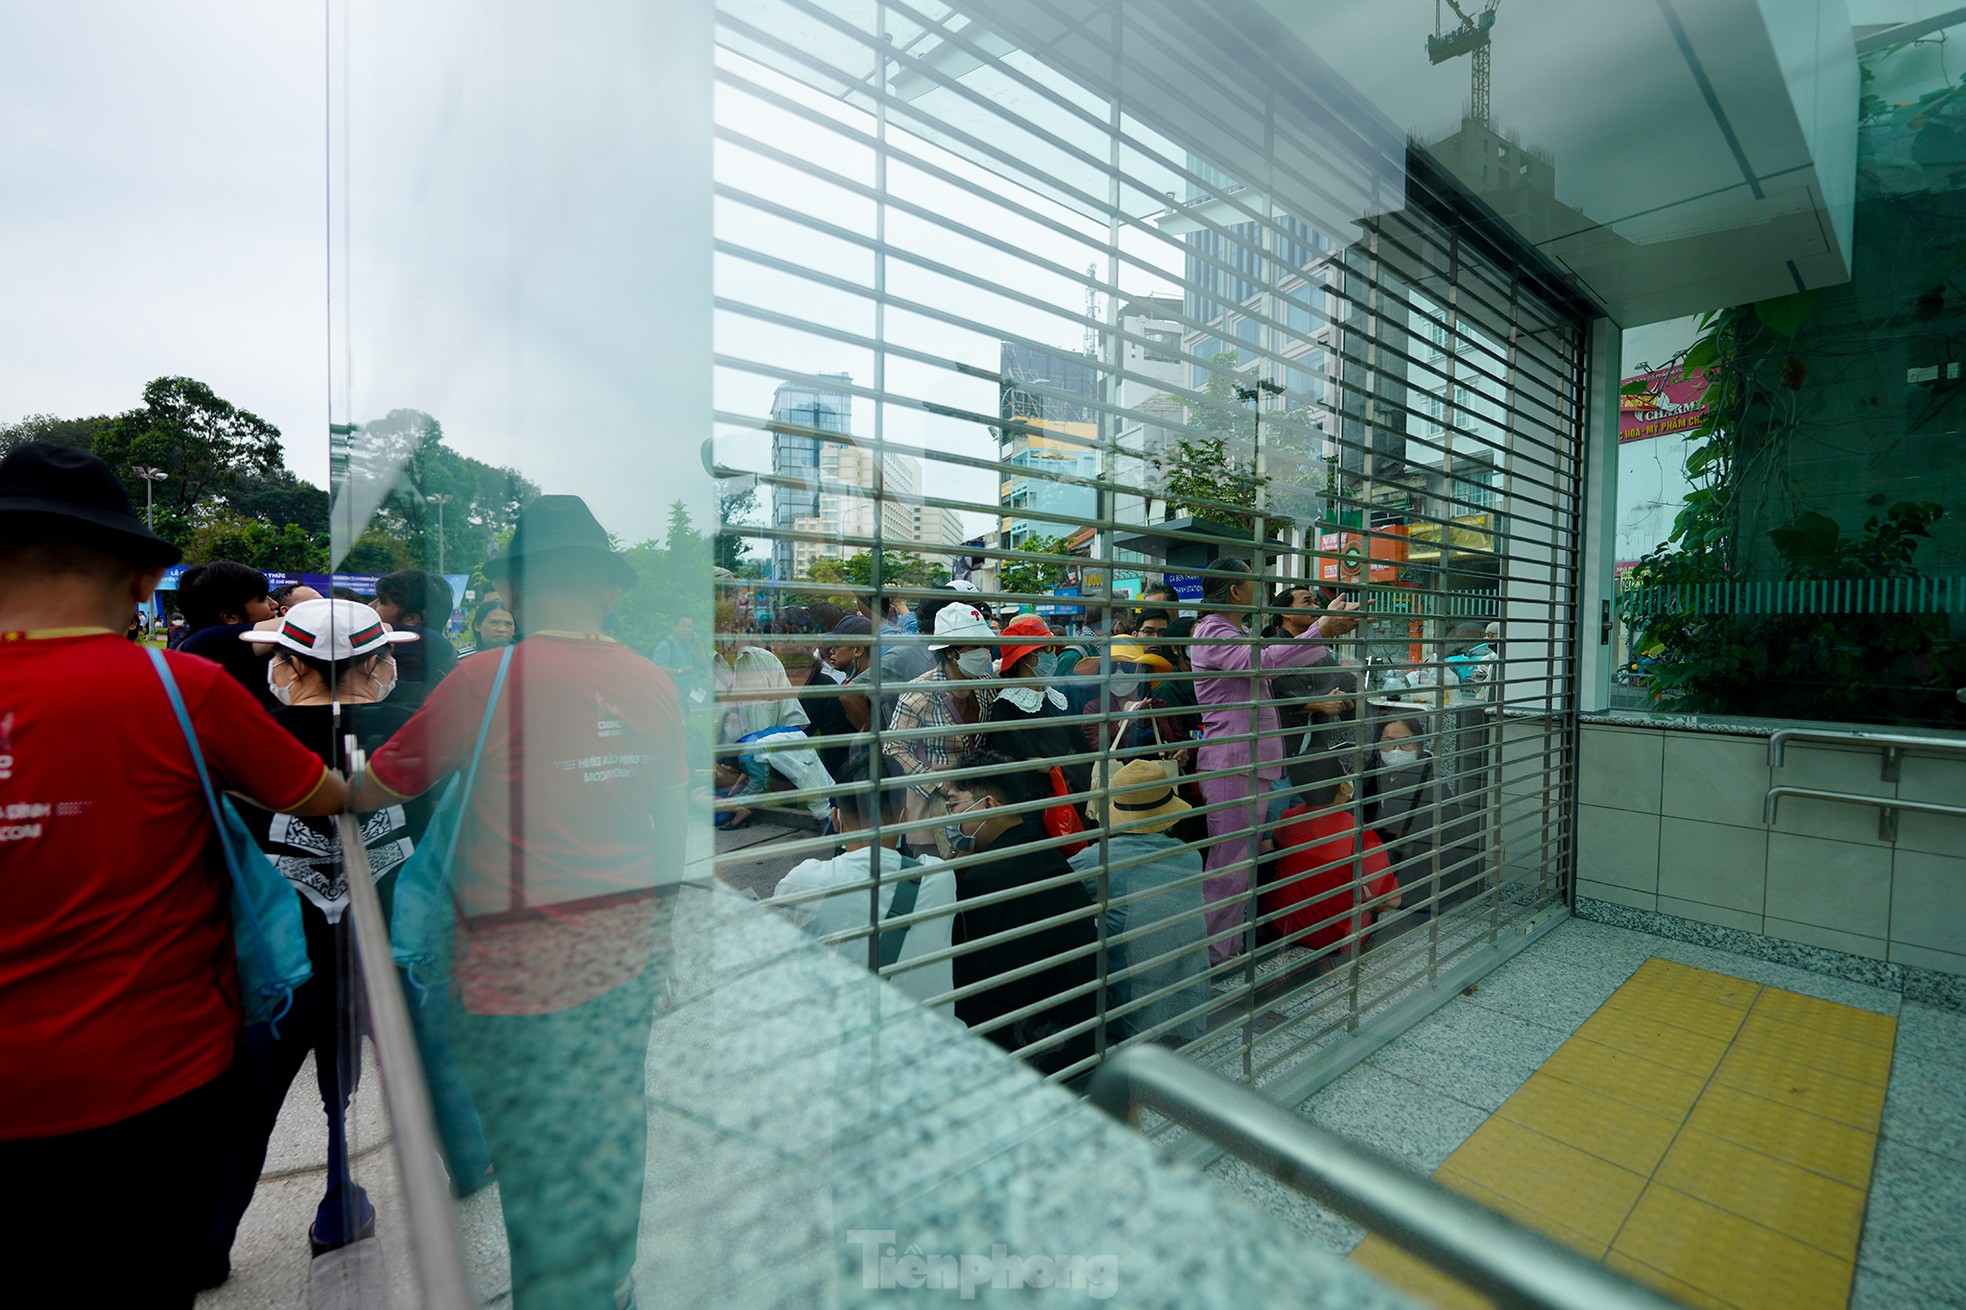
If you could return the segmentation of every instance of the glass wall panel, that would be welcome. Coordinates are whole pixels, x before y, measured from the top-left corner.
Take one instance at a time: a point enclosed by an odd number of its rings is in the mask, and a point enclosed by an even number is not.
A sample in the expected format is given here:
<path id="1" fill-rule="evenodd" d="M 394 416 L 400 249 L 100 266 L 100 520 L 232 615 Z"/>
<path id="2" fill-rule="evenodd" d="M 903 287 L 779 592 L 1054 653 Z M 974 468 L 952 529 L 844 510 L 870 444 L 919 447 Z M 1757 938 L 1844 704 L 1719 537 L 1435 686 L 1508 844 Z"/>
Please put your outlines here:
<path id="1" fill-rule="evenodd" d="M 1712 716 L 1955 728 L 1965 725 L 1966 531 L 1957 362 L 1950 344 L 1961 309 L 1962 151 L 1958 127 L 1966 102 L 1944 55 L 1956 26 L 1868 52 L 1861 61 L 1853 273 L 1847 285 L 1724 307 L 1644 333 L 1627 352 L 1621 426 L 1620 562 L 1626 646 L 1618 699 L 1624 706 Z"/>
<path id="2" fill-rule="evenodd" d="M 409 575 L 451 604 L 421 611 L 417 717 L 365 748 L 364 804 L 421 806 L 420 857 L 380 875 L 389 951 L 421 1053 L 457 1244 L 478 1299 L 616 1305 L 725 1236 L 770 1177 L 800 1200 L 785 1260 L 753 1270 L 733 1256 L 709 1302 L 792 1299 L 880 1263 L 853 1235 L 934 1225 L 921 1197 L 953 1184 L 863 1143 L 951 1113 L 991 1043 L 1050 1081 L 1076 1086 L 1127 1044 L 1162 1043 L 1236 1079 L 1279 1088 L 1316 1076 L 1316 1054 L 1472 970 L 1563 900 L 1570 868 L 1581 305 L 1528 264 L 1461 187 L 1369 117 L 1332 117 L 1328 72 L 1177 4 L 730 0 L 696 16 L 620 6 L 401 14 L 348 0 L 333 9 L 334 562 L 384 603 Z M 1031 1226 L 1039 1211 L 1016 1205 L 968 1242 Z M 1006 1125 L 978 1122 L 981 1155 L 1008 1157 Z"/>
<path id="3" fill-rule="evenodd" d="M 690 810 L 692 770 L 706 780 L 717 715 L 708 641 L 720 525 L 747 493 L 714 482 L 716 396 L 755 379 L 756 361 L 842 350 L 833 367 L 863 371 L 875 319 L 868 305 L 871 151 L 819 115 L 826 165 L 814 168 L 797 142 L 744 139 L 742 123 L 764 109 L 716 85 L 709 15 L 698 6 L 450 4 L 412 9 L 350 1 L 330 5 L 333 553 L 337 587 L 368 598 L 400 635 L 393 732 L 364 730 L 368 707 L 346 707 L 365 817 L 406 813 L 415 854 L 392 864 L 367 851 L 390 932 L 359 941 L 370 975 L 398 973 L 431 1120 L 395 1125 L 411 1207 L 384 1215 L 387 1231 L 426 1276 L 462 1253 L 474 1304 L 621 1306 L 633 1300 L 647 1169 L 650 1028 L 675 988 L 675 915 L 688 867 L 710 860 L 708 802 Z M 797 403 L 804 429 L 843 432 L 827 380 L 810 378 Z M 744 314 L 713 299 L 713 278 L 797 315 Z M 712 335 L 723 333 L 746 344 L 713 373 Z M 427 1281 L 403 1300 L 443 1303 L 448 1289 Z M 821 232 L 797 220 L 806 207 L 824 207 L 832 226 Z M 827 472 L 813 459 L 791 475 L 813 485 Z M 791 215 L 754 197 L 802 196 Z M 731 135 L 712 143 L 713 102 Z"/>

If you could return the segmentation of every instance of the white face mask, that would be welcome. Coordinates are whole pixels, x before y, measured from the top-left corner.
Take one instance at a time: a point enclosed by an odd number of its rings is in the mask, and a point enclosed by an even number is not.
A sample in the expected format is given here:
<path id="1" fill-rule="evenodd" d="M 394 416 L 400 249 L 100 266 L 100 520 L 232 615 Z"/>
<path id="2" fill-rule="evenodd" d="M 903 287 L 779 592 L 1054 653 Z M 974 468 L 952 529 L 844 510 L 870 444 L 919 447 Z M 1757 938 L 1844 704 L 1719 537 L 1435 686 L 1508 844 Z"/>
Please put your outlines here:
<path id="1" fill-rule="evenodd" d="M 1387 768 L 1398 769 L 1410 767 L 1418 763 L 1421 754 L 1417 748 L 1404 749 L 1394 748 L 1383 748 L 1378 752 L 1382 762 Z"/>
<path id="2" fill-rule="evenodd" d="M 977 679 L 989 677 L 991 670 L 991 655 L 987 649 L 979 647 L 964 651 L 955 661 L 957 668 L 968 678 Z"/>
<path id="3" fill-rule="evenodd" d="M 370 671 L 370 676 L 375 685 L 375 700 L 379 702 L 387 699 L 397 687 L 397 667 L 393 657 L 383 657 Z"/>
<path id="4" fill-rule="evenodd" d="M 283 659 L 268 661 L 266 677 L 269 693 L 281 704 L 290 707 L 294 693 L 294 687 L 298 680 L 298 669 L 295 670 L 295 675 L 283 683 L 275 676 L 277 670 L 292 667 L 289 661 Z"/>

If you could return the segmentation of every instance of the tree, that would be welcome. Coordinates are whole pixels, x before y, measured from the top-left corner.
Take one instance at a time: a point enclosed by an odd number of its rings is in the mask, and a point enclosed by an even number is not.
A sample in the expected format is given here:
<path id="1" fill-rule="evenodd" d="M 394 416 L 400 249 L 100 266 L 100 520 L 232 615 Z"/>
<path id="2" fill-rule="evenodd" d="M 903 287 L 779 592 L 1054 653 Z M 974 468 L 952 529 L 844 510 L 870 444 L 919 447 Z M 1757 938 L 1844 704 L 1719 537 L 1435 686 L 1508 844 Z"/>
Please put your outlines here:
<path id="1" fill-rule="evenodd" d="M 671 504 L 667 524 L 665 545 L 668 550 L 699 550 L 704 546 L 702 536 L 694 526 L 684 502 L 679 499 Z"/>
<path id="2" fill-rule="evenodd" d="M 739 489 L 719 489 L 719 528 L 715 536 L 714 561 L 717 566 L 742 574 L 748 544 L 745 535 L 736 529 L 737 525 L 750 523 L 757 508 L 758 491 L 754 480 Z"/>
<path id="3" fill-rule="evenodd" d="M 226 499 L 233 510 L 246 517 L 262 519 L 273 524 L 297 524 L 311 531 L 326 533 L 330 504 L 329 494 L 282 467 L 265 477 L 254 476 L 245 479 Z"/>
<path id="4" fill-rule="evenodd" d="M 484 561 L 500 537 L 515 525 L 520 511 L 540 494 L 539 486 L 513 469 L 492 465 L 450 449 L 439 421 L 422 411 L 398 408 L 378 420 L 336 434 L 331 449 L 331 478 L 349 521 L 337 523 L 337 533 L 347 533 L 352 523 L 363 536 L 392 539 L 413 564 L 434 567 L 441 555 L 447 567 L 463 568 Z M 432 496 L 449 496 L 440 511 Z M 437 531 L 441 522 L 444 549 L 438 550 Z"/>
<path id="5" fill-rule="evenodd" d="M 248 479 L 269 477 L 284 468 L 279 429 L 216 395 L 207 384 L 185 377 L 157 377 L 143 388 L 143 406 L 113 418 L 94 436 L 92 450 L 123 480 L 135 504 L 144 504 L 145 489 L 136 467 L 162 468 L 168 479 L 155 485 L 155 502 L 160 534 L 181 541 L 192 529 L 197 508 L 236 489 Z"/>
<path id="6" fill-rule="evenodd" d="M 882 555 L 882 586 L 925 587 L 945 584 L 951 575 L 946 567 L 914 556 L 884 551 Z M 871 552 L 863 552 L 841 559 L 820 558 L 809 567 L 807 578 L 816 583 L 848 586 L 862 589 L 860 595 L 873 586 L 873 557 Z"/>
<path id="7" fill-rule="evenodd" d="M 1260 420 L 1238 395 L 1237 353 L 1227 350 L 1210 356 L 1210 372 L 1199 397 L 1176 397 L 1187 411 L 1187 430 L 1177 435 L 1174 454 L 1159 457 L 1169 519 L 1184 514 L 1251 533 L 1255 528 L 1254 508 L 1260 491 L 1273 479 L 1256 471 L 1254 461 Z M 1309 450 L 1317 430 L 1307 410 L 1290 410 L 1262 415 L 1260 432 L 1289 466 L 1307 466 L 1322 453 Z M 1288 527 L 1291 520 L 1271 506 L 1265 509 L 1265 532 Z"/>
<path id="8" fill-rule="evenodd" d="M 676 617 L 692 617 L 699 633 L 710 630 L 710 544 L 695 527 L 684 504 L 679 500 L 671 506 L 664 545 L 651 540 L 628 547 L 625 553 L 638 576 L 637 584 L 623 593 L 614 612 L 619 638 L 631 648 L 646 654 L 669 633 Z"/>
<path id="9" fill-rule="evenodd" d="M 342 551 L 334 566 L 338 571 L 347 573 L 381 575 L 416 566 L 417 563 L 399 538 L 367 531 L 353 545 Z"/>
<path id="10" fill-rule="evenodd" d="M 275 524 L 227 511 L 204 515 L 184 541 L 185 563 L 202 563 L 227 559 L 265 571 L 326 573 L 329 569 L 329 551 L 325 533 L 311 531 L 297 523 Z"/>
<path id="11" fill-rule="evenodd" d="M 0 459 L 18 446 L 30 442 L 39 442 L 87 451 L 92 450 L 95 437 L 112 419 L 106 415 L 87 418 L 66 419 L 47 414 L 31 414 L 11 424 L 0 425 Z"/>
<path id="12" fill-rule="evenodd" d="M 1007 559 L 999 562 L 998 583 L 1000 591 L 1029 595 L 1049 595 L 1063 576 L 1066 566 L 1061 557 L 1058 563 Z M 1063 557 L 1066 552 L 1068 537 L 1030 537 L 1021 542 L 1016 549 Z"/>

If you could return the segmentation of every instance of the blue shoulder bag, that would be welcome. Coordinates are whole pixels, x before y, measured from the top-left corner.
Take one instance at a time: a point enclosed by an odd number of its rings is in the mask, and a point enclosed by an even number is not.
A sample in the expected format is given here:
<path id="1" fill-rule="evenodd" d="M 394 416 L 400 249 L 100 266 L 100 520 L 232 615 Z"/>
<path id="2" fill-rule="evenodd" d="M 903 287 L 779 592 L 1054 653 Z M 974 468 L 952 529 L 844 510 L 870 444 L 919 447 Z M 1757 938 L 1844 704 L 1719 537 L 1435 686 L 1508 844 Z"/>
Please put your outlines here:
<path id="1" fill-rule="evenodd" d="M 468 802 L 514 649 L 509 645 L 503 651 L 471 758 L 463 777 L 453 777 L 434 806 L 420 842 L 396 872 L 390 926 L 392 958 L 418 989 L 448 982 L 451 941 L 454 925 L 452 868 Z"/>
<path id="2" fill-rule="evenodd" d="M 247 1023 L 276 1025 L 291 1007 L 294 991 L 312 977 L 298 894 L 261 849 L 230 799 L 219 795 L 211 782 L 190 717 L 163 653 L 151 647 L 147 652 L 160 678 L 185 739 L 209 807 L 231 884 L 231 915 L 242 1003 Z"/>

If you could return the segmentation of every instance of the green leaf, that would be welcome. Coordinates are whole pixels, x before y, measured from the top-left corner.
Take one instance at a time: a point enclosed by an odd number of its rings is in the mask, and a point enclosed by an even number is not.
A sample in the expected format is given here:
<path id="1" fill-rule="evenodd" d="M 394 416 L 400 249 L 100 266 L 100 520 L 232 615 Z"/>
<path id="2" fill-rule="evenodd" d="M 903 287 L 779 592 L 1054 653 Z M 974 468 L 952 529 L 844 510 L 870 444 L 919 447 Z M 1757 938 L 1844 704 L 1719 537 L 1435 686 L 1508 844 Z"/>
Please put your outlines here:
<path id="1" fill-rule="evenodd" d="M 1780 335 L 1792 338 L 1813 309 L 1818 293 L 1812 290 L 1755 302 L 1754 309 L 1763 324 Z"/>
<path id="2" fill-rule="evenodd" d="M 1718 333 L 1700 338 L 1688 349 L 1683 366 L 1684 372 L 1689 375 L 1708 368 L 1717 361 L 1719 348 Z"/>
<path id="3" fill-rule="evenodd" d="M 1922 291 L 1929 291 L 1942 285 L 1966 266 L 1966 241 L 1956 244 L 1932 266 L 1918 284 Z"/>
<path id="4" fill-rule="evenodd" d="M 1628 396 L 1648 394 L 1653 390 L 1652 383 L 1642 379 L 1625 383 L 1620 390 L 1620 396 Z"/>
<path id="5" fill-rule="evenodd" d="M 1835 556 L 1841 536 L 1840 528 L 1834 520 L 1812 511 L 1805 511 L 1786 525 L 1771 529 L 1768 534 L 1779 552 L 1794 565 L 1803 568 L 1817 568 L 1829 563 Z"/>

